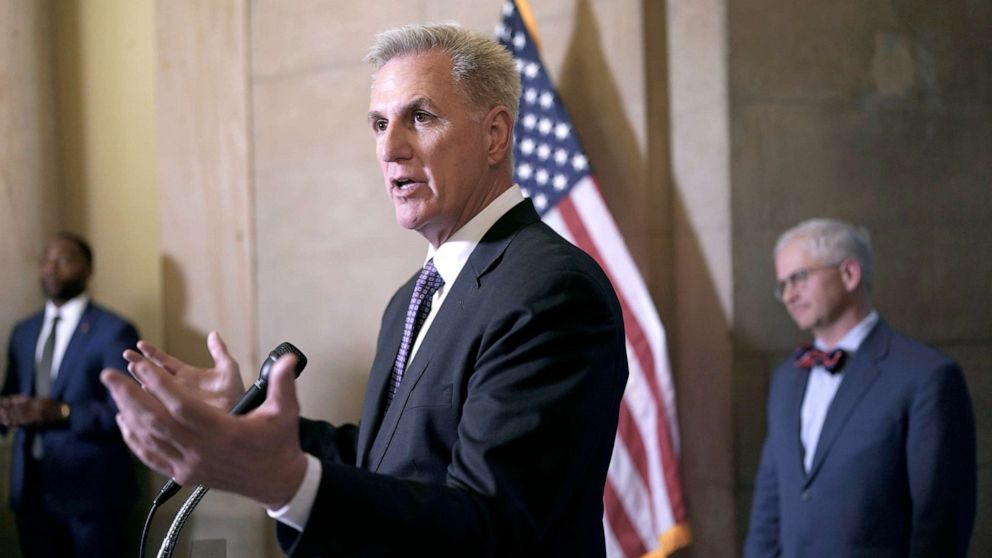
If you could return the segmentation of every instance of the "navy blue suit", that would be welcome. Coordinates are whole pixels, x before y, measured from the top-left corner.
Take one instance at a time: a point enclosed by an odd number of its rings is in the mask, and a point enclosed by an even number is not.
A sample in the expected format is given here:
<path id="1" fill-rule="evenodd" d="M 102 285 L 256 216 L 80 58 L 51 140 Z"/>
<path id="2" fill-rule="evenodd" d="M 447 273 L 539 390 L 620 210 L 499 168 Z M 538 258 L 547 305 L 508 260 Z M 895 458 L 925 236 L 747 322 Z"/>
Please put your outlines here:
<path id="1" fill-rule="evenodd" d="M 528 200 L 511 209 L 487 232 L 450 289 L 384 416 L 383 396 L 399 344 L 416 275 L 394 295 L 385 312 L 367 389 L 361 427 L 302 421 L 301 436 L 304 450 L 322 459 L 323 473 L 315 504 L 302 534 L 280 525 L 280 540 L 292 556 L 536 556 L 603 557 L 602 495 L 617 425 L 619 405 L 628 375 L 621 310 L 610 283 L 595 262 L 542 223 Z"/>
<path id="2" fill-rule="evenodd" d="M 55 516 L 69 523 L 76 555 L 102 555 L 119 546 L 125 535 L 120 529 L 137 496 L 135 474 L 129 451 L 122 439 L 115 420 L 116 407 L 98 375 L 105 368 L 127 369 L 121 352 L 136 345 L 139 333 L 126 320 L 90 302 L 84 311 L 65 351 L 58 373 L 51 386 L 50 398 L 68 403 L 72 408 L 68 423 L 43 427 L 43 458 L 35 461 L 30 450 L 36 427 L 16 428 L 13 449 L 10 504 L 17 516 L 21 545 L 27 556 L 56 552 L 62 556 L 67 551 L 50 545 L 64 543 L 53 526 L 35 524 L 46 516 Z M 34 394 L 36 344 L 43 324 L 44 313 L 38 313 L 17 324 L 10 338 L 6 375 L 1 395 Z"/>
<path id="3" fill-rule="evenodd" d="M 774 556 L 797 557 L 899 556 L 942 557 L 966 556 L 973 525 L 976 502 L 976 449 L 974 415 L 962 371 L 954 361 L 937 351 L 895 331 L 880 321 L 844 369 L 845 376 L 827 413 L 809 474 L 805 472 L 800 434 L 800 411 L 809 373 L 787 361 L 778 367 L 773 378 L 768 401 L 768 431 L 757 475 L 745 556 L 751 558 Z"/>

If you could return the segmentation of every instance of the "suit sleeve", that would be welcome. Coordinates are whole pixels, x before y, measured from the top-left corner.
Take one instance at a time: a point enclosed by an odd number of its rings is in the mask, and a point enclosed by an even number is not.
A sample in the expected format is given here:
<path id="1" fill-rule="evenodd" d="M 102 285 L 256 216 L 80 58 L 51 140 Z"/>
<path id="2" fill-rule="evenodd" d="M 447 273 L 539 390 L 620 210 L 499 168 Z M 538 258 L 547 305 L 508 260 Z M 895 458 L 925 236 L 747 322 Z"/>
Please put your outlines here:
<path id="1" fill-rule="evenodd" d="M 334 426 L 326 422 L 300 418 L 300 440 L 303 451 L 316 457 L 322 461 L 350 465 L 355 465 L 356 458 L 357 434 L 358 430 L 356 425 L 347 424 L 339 426 Z"/>
<path id="2" fill-rule="evenodd" d="M 771 435 L 771 419 L 769 410 L 768 432 L 763 447 L 756 477 L 748 533 L 745 541 L 744 558 L 762 558 L 780 555 L 779 530 L 780 512 L 777 471 Z"/>
<path id="3" fill-rule="evenodd" d="M 15 360 L 13 350 L 15 341 L 13 335 L 11 335 L 6 355 L 6 363 L 4 381 L 2 388 L 0 391 L 0 397 L 5 397 L 13 394 L 20 393 L 19 376 L 15 368 Z M 0 435 L 5 435 L 8 429 L 0 425 Z"/>
<path id="4" fill-rule="evenodd" d="M 966 556 L 974 521 L 976 505 L 976 446 L 974 417 L 970 399 L 961 369 L 953 361 L 930 373 L 914 398 L 909 419 L 906 452 L 912 508 L 911 556 Z"/>
<path id="5" fill-rule="evenodd" d="M 71 407 L 69 426 L 74 433 L 91 436 L 117 435 L 118 429 L 115 418 L 117 409 L 109 393 L 99 380 L 99 373 L 106 368 L 127 370 L 127 363 L 123 358 L 122 354 L 125 349 L 134 349 L 139 338 L 137 330 L 130 323 L 120 322 L 109 332 L 107 337 L 93 349 L 95 354 L 87 357 L 87 392 L 67 394 L 67 402 Z"/>
<path id="6" fill-rule="evenodd" d="M 507 556 L 528 555 L 569 505 L 589 505 L 583 498 L 594 497 L 598 523 L 602 510 L 602 485 L 616 429 L 617 411 L 626 376 L 622 320 L 615 298 L 606 283 L 579 272 L 561 273 L 553 282 L 546 277 L 521 284 L 507 304 L 496 309 L 480 339 L 445 483 L 425 483 L 377 474 L 339 463 L 324 462 L 320 489 L 306 528 L 290 552 L 292 556 L 357 555 Z"/>

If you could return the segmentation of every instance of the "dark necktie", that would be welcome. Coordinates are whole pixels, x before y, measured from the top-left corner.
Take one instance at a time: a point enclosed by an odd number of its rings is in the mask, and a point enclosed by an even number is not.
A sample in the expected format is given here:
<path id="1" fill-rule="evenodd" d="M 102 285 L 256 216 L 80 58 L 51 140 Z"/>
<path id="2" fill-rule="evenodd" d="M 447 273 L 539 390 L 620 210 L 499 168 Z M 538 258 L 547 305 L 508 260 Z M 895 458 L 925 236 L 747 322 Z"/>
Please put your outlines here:
<path id="1" fill-rule="evenodd" d="M 406 316 L 402 340 L 394 362 L 387 392 L 386 407 L 390 404 L 399 388 L 412 347 L 422 326 L 431 310 L 433 294 L 444 284 L 431 259 L 424 266 L 416 282 Z"/>
<path id="2" fill-rule="evenodd" d="M 845 364 L 847 355 L 845 351 L 841 349 L 835 349 L 831 351 L 825 352 L 809 344 L 805 344 L 798 347 L 794 353 L 794 363 L 797 368 L 803 368 L 808 370 L 818 365 L 822 367 L 832 374 L 840 372 Z"/>
<path id="3" fill-rule="evenodd" d="M 60 317 L 57 313 L 52 320 L 51 329 L 43 347 L 41 358 L 37 364 L 35 378 L 35 398 L 48 398 L 50 394 L 50 390 L 52 381 L 52 372 L 58 322 L 60 321 Z M 42 436 L 40 431 L 36 430 L 32 444 L 32 456 L 36 459 L 40 459 L 43 455 Z"/>

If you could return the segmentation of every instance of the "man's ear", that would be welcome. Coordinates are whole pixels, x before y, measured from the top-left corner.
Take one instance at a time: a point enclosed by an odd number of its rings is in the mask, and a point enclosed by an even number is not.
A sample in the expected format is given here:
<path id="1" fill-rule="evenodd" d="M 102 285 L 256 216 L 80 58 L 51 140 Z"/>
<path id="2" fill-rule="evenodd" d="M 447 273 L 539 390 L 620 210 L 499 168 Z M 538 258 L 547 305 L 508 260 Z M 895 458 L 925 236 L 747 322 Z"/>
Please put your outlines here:
<path id="1" fill-rule="evenodd" d="M 852 292 L 861 287 L 863 278 L 861 264 L 855 258 L 847 258 L 839 266 L 841 277 L 847 291 Z"/>
<path id="2" fill-rule="evenodd" d="M 496 165 L 504 161 L 512 144 L 512 119 L 506 107 L 498 105 L 494 107 L 484 116 L 483 123 L 488 140 L 487 151 L 489 165 Z"/>

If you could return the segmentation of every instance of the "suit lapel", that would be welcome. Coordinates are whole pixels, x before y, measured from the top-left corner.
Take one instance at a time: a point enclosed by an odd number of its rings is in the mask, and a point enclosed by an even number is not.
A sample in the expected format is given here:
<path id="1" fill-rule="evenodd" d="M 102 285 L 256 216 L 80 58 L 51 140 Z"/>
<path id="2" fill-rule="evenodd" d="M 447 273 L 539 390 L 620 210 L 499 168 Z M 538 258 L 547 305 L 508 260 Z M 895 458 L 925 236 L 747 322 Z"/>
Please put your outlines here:
<path id="1" fill-rule="evenodd" d="M 789 387 L 787 407 L 789 414 L 787 444 L 786 454 L 795 457 L 795 464 L 801 478 L 805 477 L 804 452 L 801 437 L 801 409 L 809 378 L 809 374 L 807 370 L 794 367 L 792 376 L 793 380 Z"/>
<path id="2" fill-rule="evenodd" d="M 51 398 L 60 399 L 73 375 L 74 371 L 78 369 L 95 325 L 97 314 L 91 303 L 87 305 L 71 337 L 61 361 L 58 373 L 51 387 Z"/>
<path id="3" fill-rule="evenodd" d="M 446 340 L 459 333 L 455 330 L 460 322 L 458 317 L 481 286 L 483 276 L 496 266 L 513 237 L 524 227 L 540 220 L 531 202 L 526 200 L 513 208 L 498 220 L 483 237 L 472 253 L 441 306 L 414 357 L 409 364 L 396 394 L 386 413 L 382 417 L 383 394 L 391 371 L 393 359 L 401 341 L 404 313 L 394 312 L 387 325 L 390 331 L 386 347 L 390 349 L 388 358 L 378 355 L 370 378 L 363 418 L 372 428 L 362 428 L 358 442 L 358 464 L 376 472 L 379 468 L 411 393 L 426 371 L 435 351 L 443 349 Z M 401 299 L 408 302 L 414 286 L 412 281 L 403 289 Z M 368 459 L 363 459 L 368 447 Z M 382 415 L 381 427 L 377 422 Z"/>
<path id="4" fill-rule="evenodd" d="M 358 467 L 365 467 L 369 449 L 373 437 L 378 430 L 384 403 L 384 393 L 402 337 L 406 307 L 413 290 L 416 278 L 416 273 L 394 298 L 394 307 L 388 311 L 384 318 L 380 335 L 380 347 L 375 356 L 366 390 L 362 416 L 356 446 Z"/>
<path id="5" fill-rule="evenodd" d="M 828 410 L 817 444 L 816 453 L 806 482 L 807 486 L 821 467 L 826 457 L 853 411 L 861 401 L 880 373 L 877 362 L 880 358 L 884 357 L 888 349 L 888 330 L 880 321 L 867 337 L 849 363 L 843 380 Z"/>

